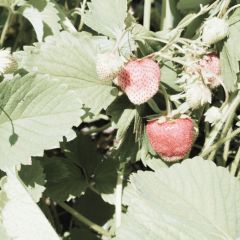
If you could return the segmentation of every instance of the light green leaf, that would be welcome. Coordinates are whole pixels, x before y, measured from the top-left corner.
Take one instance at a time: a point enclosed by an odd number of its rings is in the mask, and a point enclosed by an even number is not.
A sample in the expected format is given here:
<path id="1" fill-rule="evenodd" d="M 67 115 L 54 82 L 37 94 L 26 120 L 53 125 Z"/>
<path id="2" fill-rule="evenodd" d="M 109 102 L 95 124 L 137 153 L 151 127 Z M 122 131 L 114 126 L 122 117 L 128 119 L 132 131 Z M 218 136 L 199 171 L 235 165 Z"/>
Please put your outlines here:
<path id="1" fill-rule="evenodd" d="M 120 141 L 124 138 L 127 131 L 131 124 L 134 119 L 136 113 L 136 109 L 125 109 L 122 114 L 117 124 L 117 127 L 118 129 L 116 138 L 119 142 Z"/>
<path id="2" fill-rule="evenodd" d="M 36 44 L 35 47 L 25 47 L 24 52 L 18 53 L 18 57 L 21 62 L 20 66 L 31 72 L 35 72 L 40 75 L 48 74 L 52 78 L 57 78 L 67 85 L 70 89 L 74 90 L 86 105 L 87 107 L 91 108 L 91 113 L 98 114 L 102 109 L 106 109 L 115 98 L 117 94 L 117 89 L 111 86 L 111 84 L 105 83 L 98 79 L 96 71 L 96 55 L 108 46 L 109 46 L 109 41 L 104 37 L 93 37 L 89 34 L 85 33 L 76 33 L 76 34 L 65 32 L 61 32 L 61 34 L 57 36 L 51 36 L 46 38 L 46 42 L 41 44 Z"/>
<path id="3" fill-rule="evenodd" d="M 240 25 L 240 19 L 239 15 L 240 11 L 238 8 L 230 18 L 229 21 L 230 28 L 229 33 L 229 35 L 227 39 L 224 43 L 224 45 L 220 53 L 221 66 L 224 83 L 228 90 L 232 92 L 236 90 L 237 88 L 237 84 L 238 78 L 237 74 L 239 74 L 240 70 L 239 66 L 240 58 L 240 51 L 236 46 L 236 42 L 238 42 L 240 37 L 240 33 L 239 29 Z"/>
<path id="4" fill-rule="evenodd" d="M 122 221 L 122 225 L 117 232 L 117 240 L 123 240 L 128 239 L 135 240 L 144 239 L 153 240 L 157 239 L 172 240 L 218 240 L 235 239 L 240 236 L 240 185 L 236 178 L 232 177 L 226 169 L 221 167 L 217 167 L 213 162 L 205 161 L 199 157 L 186 160 L 181 164 L 176 164 L 169 168 L 163 168 L 154 172 L 139 172 L 131 177 L 129 187 L 127 187 L 124 197 L 124 204 L 128 204 L 128 210 Z"/>
<path id="5" fill-rule="evenodd" d="M 127 16 L 127 0 L 92 0 L 88 5 L 89 10 L 85 13 L 84 18 L 84 23 L 97 32 L 110 37 L 114 38 L 118 38 L 124 30 L 125 28 L 125 24 L 124 22 Z"/>
<path id="6" fill-rule="evenodd" d="M 47 76 L 36 76 L 29 74 L 22 78 L 18 77 L 10 81 L 5 81 L 0 84 L 0 97 L 1 101 L 0 118 L 0 169 L 5 170 L 12 168 L 21 164 L 31 164 L 31 156 L 41 156 L 44 149 L 50 149 L 59 147 L 59 143 L 62 139 L 62 136 L 66 136 L 70 141 L 75 135 L 72 126 L 81 124 L 80 118 L 83 113 L 81 109 L 82 104 L 78 97 L 73 92 L 68 90 L 66 86 L 62 85 L 59 81 L 53 80 L 49 80 Z"/>
<path id="7" fill-rule="evenodd" d="M 151 168 L 152 170 L 157 171 L 162 170 L 160 169 L 164 168 L 168 167 L 166 163 L 162 160 L 159 158 L 148 156 L 147 158 L 142 160 L 143 164 Z"/>
<path id="8" fill-rule="evenodd" d="M 164 64 L 161 68 L 161 81 L 169 87 L 176 91 L 181 91 L 180 87 L 176 84 L 177 77 L 177 73 L 175 69 L 174 68 L 173 63 L 169 61 L 168 61 L 164 63 Z"/>
<path id="9" fill-rule="evenodd" d="M 37 36 L 38 41 L 40 42 L 43 40 L 44 32 L 44 24 L 45 24 L 49 27 L 52 32 L 52 34 L 57 34 L 61 31 L 60 19 L 58 15 L 58 11 L 55 7 L 55 4 L 48 0 L 40 1 L 42 2 L 38 1 L 30 0 L 18 10 L 22 15 L 30 21 L 34 28 Z"/>
<path id="10" fill-rule="evenodd" d="M 4 202 L 1 202 L 0 208 L 2 225 L 11 239 L 26 240 L 41 240 L 45 239 L 52 240 L 58 240 L 60 239 L 42 212 L 29 195 L 25 188 L 15 175 L 11 173 L 2 180 L 2 193 L 4 193 L 6 197 Z"/>

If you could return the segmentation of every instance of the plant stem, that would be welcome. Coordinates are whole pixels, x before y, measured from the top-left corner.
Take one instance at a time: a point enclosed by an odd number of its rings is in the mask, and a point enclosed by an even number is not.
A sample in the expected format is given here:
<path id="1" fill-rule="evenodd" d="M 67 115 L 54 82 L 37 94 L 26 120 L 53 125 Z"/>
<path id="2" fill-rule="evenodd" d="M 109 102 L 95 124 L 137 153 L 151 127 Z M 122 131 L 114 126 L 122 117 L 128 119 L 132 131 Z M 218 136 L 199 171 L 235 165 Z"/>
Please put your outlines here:
<path id="1" fill-rule="evenodd" d="M 224 165 L 226 165 L 228 158 L 230 146 L 231 140 L 227 140 L 229 141 L 226 141 L 224 145 L 223 156 Z M 231 127 L 228 131 L 227 136 L 228 137 L 230 136 L 232 132 L 232 128 Z"/>
<path id="2" fill-rule="evenodd" d="M 153 111 L 158 114 L 159 113 L 161 113 L 161 111 L 156 103 L 153 99 L 150 99 L 150 101 L 149 99 L 147 103 Z"/>
<path id="3" fill-rule="evenodd" d="M 218 17 L 221 18 L 224 16 L 227 11 L 227 9 L 229 5 L 231 2 L 231 0 L 227 0 L 223 1 L 221 8 L 219 12 Z"/>
<path id="4" fill-rule="evenodd" d="M 174 14 L 173 8 L 174 10 L 174 5 L 176 5 L 176 3 L 172 0 L 162 0 L 162 7 L 161 16 L 160 29 L 163 30 L 168 30 L 173 28 L 174 26 L 174 16 L 176 15 L 176 11 Z"/>
<path id="5" fill-rule="evenodd" d="M 231 119 L 235 113 L 236 110 L 240 103 L 240 92 L 223 108 L 222 115 L 223 116 L 222 118 L 214 127 L 210 133 L 208 139 L 207 137 L 202 151 L 202 155 L 205 155 L 205 153 L 213 144 L 220 131 L 221 131 L 225 122 L 226 122 L 224 129 L 222 132 L 222 133 L 226 134 L 226 132 L 230 127 Z"/>
<path id="6" fill-rule="evenodd" d="M 144 27 L 148 30 L 150 30 L 151 13 L 151 5 L 153 1 L 154 0 L 144 0 L 144 16 L 143 23 Z"/>
<path id="7" fill-rule="evenodd" d="M 8 13 L 7 19 L 6 21 L 3 28 L 0 39 L 0 43 L 1 47 L 3 46 L 6 36 L 8 28 L 10 24 L 12 16 L 12 13 L 10 9 L 9 8 Z"/>
<path id="8" fill-rule="evenodd" d="M 107 231 L 100 226 L 88 219 L 82 215 L 74 209 L 68 205 L 63 202 L 57 204 L 60 206 L 69 213 L 73 216 L 78 220 L 89 227 L 90 228 L 99 234 L 104 236 L 111 237 L 112 235 Z"/>
<path id="9" fill-rule="evenodd" d="M 120 169 L 118 173 L 116 189 L 115 207 L 115 223 L 116 229 L 120 227 L 121 223 L 122 207 L 122 198 L 123 184 L 123 180 L 125 164 L 122 164 L 122 167 L 120 164 Z"/>
<path id="10" fill-rule="evenodd" d="M 230 140 L 239 134 L 240 134 L 240 128 L 239 128 L 235 130 L 228 136 L 223 138 L 218 141 L 213 145 L 210 147 L 205 151 L 200 154 L 201 157 L 205 157 L 213 151 L 218 149 L 222 144 L 229 140 Z"/>
<path id="11" fill-rule="evenodd" d="M 83 0 L 83 2 L 81 8 L 81 18 L 80 23 L 78 29 L 78 31 L 82 31 L 81 30 L 84 24 L 84 13 L 86 6 L 87 0 Z"/>
<path id="12" fill-rule="evenodd" d="M 165 101 L 167 114 L 168 116 L 171 115 L 172 109 L 171 102 L 170 102 L 168 94 L 164 86 L 161 84 L 160 87 L 162 93 L 164 97 Z"/>
<path id="13" fill-rule="evenodd" d="M 230 173 L 234 176 L 236 175 L 240 161 L 240 147 L 239 147 L 234 159 L 232 163 L 231 164 L 230 169 Z"/>
<path id="14" fill-rule="evenodd" d="M 159 51 L 157 52 L 152 55 L 157 56 L 158 56 L 164 59 L 171 60 L 169 61 L 175 62 L 181 65 L 185 66 L 189 65 L 189 64 L 185 62 L 172 57 L 162 53 Z"/>

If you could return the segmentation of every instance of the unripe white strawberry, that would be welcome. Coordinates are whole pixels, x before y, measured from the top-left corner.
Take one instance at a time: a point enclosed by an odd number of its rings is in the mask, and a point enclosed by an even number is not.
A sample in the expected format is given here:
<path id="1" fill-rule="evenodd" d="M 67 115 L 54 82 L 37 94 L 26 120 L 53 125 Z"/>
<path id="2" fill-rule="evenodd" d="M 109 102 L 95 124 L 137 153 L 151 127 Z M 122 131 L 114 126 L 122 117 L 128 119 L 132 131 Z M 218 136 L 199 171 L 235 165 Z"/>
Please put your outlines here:
<path id="1" fill-rule="evenodd" d="M 190 108 L 195 109 L 207 103 L 211 103 L 212 98 L 212 94 L 209 88 L 204 84 L 200 81 L 196 81 L 196 82 L 189 84 L 186 88 L 186 101 Z"/>
<path id="2" fill-rule="evenodd" d="M 0 73 L 2 74 L 6 74 L 13 73 L 17 68 L 17 62 L 13 56 L 11 55 L 10 50 L 6 49 L 2 49 L 1 51 L 0 49 Z"/>
<path id="3" fill-rule="evenodd" d="M 202 41 L 207 44 L 210 45 L 218 42 L 224 39 L 228 35 L 229 31 L 229 26 L 227 22 L 223 19 L 217 18 L 219 17 L 215 17 L 208 20 L 204 23 L 202 35 Z"/>
<path id="4" fill-rule="evenodd" d="M 97 74 L 99 78 L 100 79 L 107 82 L 111 81 L 116 78 L 119 73 L 123 67 L 124 63 L 121 57 L 115 54 L 111 53 L 105 53 L 103 54 L 99 54 L 97 55 L 96 64 L 96 68 Z"/>
<path id="5" fill-rule="evenodd" d="M 126 93 L 130 101 L 134 104 L 138 105 L 142 104 L 146 102 L 150 99 L 158 92 L 160 83 L 160 69 L 158 63 L 157 63 L 151 59 L 140 59 L 128 62 L 120 73 L 118 77 L 118 84 L 122 90 Z"/>

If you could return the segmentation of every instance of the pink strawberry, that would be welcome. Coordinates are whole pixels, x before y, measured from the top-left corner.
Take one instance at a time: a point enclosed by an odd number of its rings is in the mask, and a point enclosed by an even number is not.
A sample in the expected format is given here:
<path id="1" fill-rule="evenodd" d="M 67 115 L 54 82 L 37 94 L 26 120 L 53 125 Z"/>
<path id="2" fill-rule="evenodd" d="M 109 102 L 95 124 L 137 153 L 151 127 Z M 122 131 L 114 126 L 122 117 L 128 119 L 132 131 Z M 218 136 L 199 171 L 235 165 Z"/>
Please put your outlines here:
<path id="1" fill-rule="evenodd" d="M 218 56 L 214 53 L 210 53 L 210 54 L 204 56 L 199 62 L 199 67 L 206 84 L 211 85 L 209 86 L 213 88 L 219 86 L 221 82 L 220 75 L 221 75 L 220 60 Z"/>
<path id="2" fill-rule="evenodd" d="M 160 156 L 163 160 L 173 162 L 184 158 L 189 152 L 195 139 L 195 133 L 193 120 L 190 118 L 178 118 L 178 119 L 161 122 L 158 120 L 149 121 L 146 127 L 146 132 L 150 143 L 152 147 Z"/>
<path id="3" fill-rule="evenodd" d="M 118 84 L 122 90 L 126 93 L 130 101 L 135 104 L 139 105 L 146 102 L 150 99 L 157 93 L 159 89 L 160 79 L 160 69 L 158 64 L 154 61 L 150 59 L 144 59 L 132 61 L 125 65 L 125 66 L 118 76 Z"/>

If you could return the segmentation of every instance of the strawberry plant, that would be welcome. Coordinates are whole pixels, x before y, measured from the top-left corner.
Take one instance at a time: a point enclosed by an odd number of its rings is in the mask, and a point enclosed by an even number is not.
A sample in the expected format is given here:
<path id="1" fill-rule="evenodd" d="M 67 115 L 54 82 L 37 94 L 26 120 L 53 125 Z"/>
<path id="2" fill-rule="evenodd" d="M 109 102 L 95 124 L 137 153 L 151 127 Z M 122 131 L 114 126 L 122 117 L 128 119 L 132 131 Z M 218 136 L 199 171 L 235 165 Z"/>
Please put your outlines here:
<path id="1" fill-rule="evenodd" d="M 240 1 L 236 0 L 140 0 L 0 0 L 0 46 L 0 240 L 58 240 L 96 240 L 100 239 L 133 240 L 145 239 L 150 240 L 162 239 L 167 240 L 184 239 L 199 240 L 240 239 L 240 91 L 239 72 L 240 52 L 238 45 L 240 34 Z"/>

